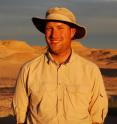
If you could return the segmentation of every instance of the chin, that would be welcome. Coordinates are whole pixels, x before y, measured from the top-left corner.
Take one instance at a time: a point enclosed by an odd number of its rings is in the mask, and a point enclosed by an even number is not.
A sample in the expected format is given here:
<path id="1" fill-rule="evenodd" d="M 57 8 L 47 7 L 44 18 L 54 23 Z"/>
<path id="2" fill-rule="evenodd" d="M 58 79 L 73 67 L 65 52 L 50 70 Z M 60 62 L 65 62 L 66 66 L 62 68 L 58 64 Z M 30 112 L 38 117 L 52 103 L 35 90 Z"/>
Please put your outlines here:
<path id="1" fill-rule="evenodd" d="M 56 55 L 61 53 L 61 50 L 50 49 L 52 50 L 49 51 L 53 54 L 57 54 Z"/>

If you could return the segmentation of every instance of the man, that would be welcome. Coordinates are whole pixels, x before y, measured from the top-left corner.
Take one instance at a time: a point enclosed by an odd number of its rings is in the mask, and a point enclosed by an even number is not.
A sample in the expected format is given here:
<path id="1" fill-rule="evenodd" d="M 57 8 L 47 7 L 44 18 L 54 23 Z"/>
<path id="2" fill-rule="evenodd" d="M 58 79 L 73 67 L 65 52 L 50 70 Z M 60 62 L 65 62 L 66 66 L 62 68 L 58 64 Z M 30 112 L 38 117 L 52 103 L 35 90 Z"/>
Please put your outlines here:
<path id="1" fill-rule="evenodd" d="M 40 56 L 24 65 L 20 73 L 17 81 L 16 92 L 13 100 L 15 113 L 16 114 L 17 124 L 23 124 L 24 122 L 27 124 L 101 124 L 103 123 L 107 113 L 107 107 L 108 105 L 107 98 L 103 82 L 102 77 L 98 68 L 95 64 L 86 60 L 78 55 L 71 49 L 71 45 L 72 39 L 80 39 L 84 37 L 86 32 L 84 27 L 81 26 L 76 23 L 76 19 L 72 12 L 65 8 L 54 7 L 49 9 L 46 14 L 46 19 L 35 18 L 31 19 L 38 30 L 45 34 L 45 38 L 48 46 L 48 50 Z"/>

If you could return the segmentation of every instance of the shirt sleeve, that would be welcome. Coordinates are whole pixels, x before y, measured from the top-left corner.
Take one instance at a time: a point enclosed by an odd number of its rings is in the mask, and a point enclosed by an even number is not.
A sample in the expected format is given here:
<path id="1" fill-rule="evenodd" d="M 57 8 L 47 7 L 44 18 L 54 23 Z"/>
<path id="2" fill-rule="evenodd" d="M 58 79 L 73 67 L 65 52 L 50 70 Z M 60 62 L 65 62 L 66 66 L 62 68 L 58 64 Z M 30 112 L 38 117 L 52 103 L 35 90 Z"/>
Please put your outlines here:
<path id="1" fill-rule="evenodd" d="M 27 86 L 26 87 L 27 79 L 27 70 L 24 68 L 22 68 L 19 74 L 16 84 L 16 89 L 13 99 L 13 104 L 14 112 L 16 116 L 16 119 L 17 123 L 24 123 L 26 118 L 27 109 L 28 105 L 28 101 Z"/>
<path id="2" fill-rule="evenodd" d="M 104 83 L 102 77 L 102 76 L 98 67 L 96 67 L 96 69 L 95 67 L 92 75 L 93 79 L 92 95 L 91 100 L 89 106 L 89 112 L 91 116 L 92 121 L 93 123 L 96 122 L 101 124 L 104 123 L 104 120 L 107 114 L 108 108 L 108 102 L 107 95 L 105 90 Z"/>

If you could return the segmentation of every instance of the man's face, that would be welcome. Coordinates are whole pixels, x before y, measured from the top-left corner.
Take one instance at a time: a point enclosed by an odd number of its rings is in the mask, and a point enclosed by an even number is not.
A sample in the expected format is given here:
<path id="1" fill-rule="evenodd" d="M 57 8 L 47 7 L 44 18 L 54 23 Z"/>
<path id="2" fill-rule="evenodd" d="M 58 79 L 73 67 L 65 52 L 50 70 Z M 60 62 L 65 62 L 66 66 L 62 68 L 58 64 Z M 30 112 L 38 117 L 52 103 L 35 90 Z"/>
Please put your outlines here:
<path id="1" fill-rule="evenodd" d="M 71 40 L 74 35 L 75 31 L 75 29 L 70 27 L 70 26 L 64 23 L 60 22 L 48 22 L 46 25 L 45 31 L 45 35 L 46 41 L 49 47 L 49 49 L 52 53 L 57 54 L 64 53 L 71 49 Z"/>

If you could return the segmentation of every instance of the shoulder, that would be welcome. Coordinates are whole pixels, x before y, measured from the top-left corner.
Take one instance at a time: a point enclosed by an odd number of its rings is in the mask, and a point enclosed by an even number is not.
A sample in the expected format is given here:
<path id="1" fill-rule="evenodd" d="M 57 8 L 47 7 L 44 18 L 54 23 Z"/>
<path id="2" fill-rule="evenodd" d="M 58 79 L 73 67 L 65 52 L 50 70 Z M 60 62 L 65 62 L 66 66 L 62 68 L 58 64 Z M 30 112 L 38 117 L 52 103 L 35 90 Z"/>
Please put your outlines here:
<path id="1" fill-rule="evenodd" d="M 29 69 L 34 68 L 38 66 L 41 62 L 42 61 L 44 60 L 45 54 L 44 52 L 43 54 L 42 54 L 39 56 L 27 62 L 22 65 L 21 70 L 31 70 Z"/>
<path id="2" fill-rule="evenodd" d="M 76 57 L 75 61 L 78 66 L 79 64 L 79 68 L 80 67 L 85 71 L 89 72 L 93 72 L 96 71 L 97 72 L 98 71 L 99 73 L 99 68 L 97 64 L 88 59 L 85 58 L 81 56 L 76 53 L 75 54 L 75 59 Z"/>
<path id="3" fill-rule="evenodd" d="M 79 62 L 79 66 L 77 67 L 80 67 L 76 69 L 80 70 L 80 73 L 83 74 L 83 77 L 89 80 L 89 85 L 90 83 L 92 88 L 93 87 L 95 83 L 99 85 L 102 81 L 103 82 L 102 74 L 99 67 L 98 66 L 98 65 L 90 60 L 84 58 L 78 55 L 77 56 L 77 65 Z"/>
<path id="4" fill-rule="evenodd" d="M 91 60 L 87 59 L 86 58 L 81 56 L 78 54 L 74 52 L 76 59 L 76 61 L 86 66 L 90 66 L 97 67 L 96 63 L 92 62 Z"/>

